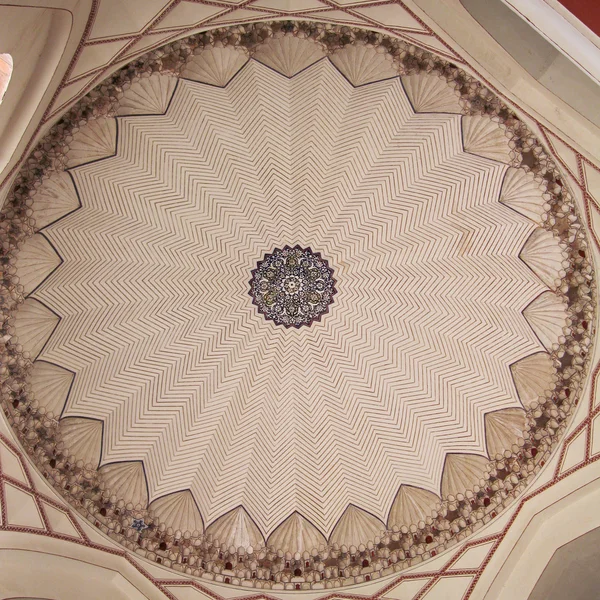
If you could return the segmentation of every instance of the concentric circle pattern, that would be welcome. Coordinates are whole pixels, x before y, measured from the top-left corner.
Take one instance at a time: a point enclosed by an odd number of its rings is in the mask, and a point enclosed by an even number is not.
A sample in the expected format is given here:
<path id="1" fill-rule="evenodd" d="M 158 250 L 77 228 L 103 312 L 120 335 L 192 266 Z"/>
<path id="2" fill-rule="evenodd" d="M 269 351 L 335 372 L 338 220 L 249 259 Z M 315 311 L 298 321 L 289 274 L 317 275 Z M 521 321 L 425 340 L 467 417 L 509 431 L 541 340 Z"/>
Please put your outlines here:
<path id="1" fill-rule="evenodd" d="M 558 437 L 579 391 L 591 341 L 593 290 L 585 237 L 571 199 L 550 159 L 522 122 L 479 83 L 440 59 L 377 34 L 345 33 L 319 26 L 270 24 L 195 36 L 150 56 L 106 82 L 49 134 L 32 175 L 25 172 L 4 215 L 12 334 L 5 367 L 5 411 L 49 479 L 105 532 L 154 560 L 223 582 L 317 587 L 330 580 L 349 585 L 408 565 L 416 556 L 428 558 L 497 515 L 525 487 Z"/>

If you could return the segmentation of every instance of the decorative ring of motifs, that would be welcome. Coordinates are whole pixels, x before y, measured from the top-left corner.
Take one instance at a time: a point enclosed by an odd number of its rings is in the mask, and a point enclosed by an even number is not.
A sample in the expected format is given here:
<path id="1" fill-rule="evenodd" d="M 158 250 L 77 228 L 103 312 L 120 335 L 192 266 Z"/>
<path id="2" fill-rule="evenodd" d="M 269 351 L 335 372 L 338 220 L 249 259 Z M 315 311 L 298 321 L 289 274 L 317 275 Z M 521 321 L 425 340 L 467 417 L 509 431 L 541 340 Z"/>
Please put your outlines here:
<path id="1" fill-rule="evenodd" d="M 336 291 L 333 271 L 319 253 L 307 248 L 285 246 L 282 250 L 276 249 L 265 257 L 252 272 L 249 292 L 260 313 L 267 319 L 287 328 L 294 327 L 299 328 L 304 325 L 310 326 L 314 321 L 320 321 L 322 315 L 326 313 Z"/>
<path id="2" fill-rule="evenodd" d="M 587 242 L 572 198 L 556 165 L 522 120 L 486 87 L 458 67 L 421 49 L 374 32 L 314 23 L 275 22 L 228 28 L 198 34 L 156 50 L 121 69 L 82 99 L 54 126 L 25 163 L 11 191 L 0 218 L 2 322 L 1 328 L 2 360 L 0 371 L 3 409 L 23 445 L 42 473 L 76 510 L 125 547 L 171 568 L 204 578 L 264 588 L 308 589 L 349 585 L 397 571 L 435 555 L 493 519 L 521 493 L 544 464 L 566 428 L 567 418 L 579 399 L 588 361 L 594 317 L 595 289 Z M 557 373 L 555 384 L 527 408 L 528 431 L 503 453 L 492 457 L 478 484 L 461 494 L 444 497 L 430 515 L 418 522 L 395 526 L 357 547 L 323 547 L 295 556 L 283 547 L 223 548 L 200 532 L 176 532 L 142 506 L 131 506 L 113 495 L 96 469 L 72 456 L 62 440 L 58 416 L 47 411 L 32 395 L 29 377 L 33 362 L 14 337 L 14 317 L 25 296 L 15 268 L 20 246 L 36 231 L 32 208 L 37 188 L 52 172 L 63 171 L 71 135 L 84 123 L 105 116 L 115 116 L 123 101 L 125 89 L 155 72 L 179 76 L 191 56 L 214 44 L 243 48 L 252 56 L 264 41 L 284 35 L 313 40 L 328 54 L 355 42 L 387 54 L 399 75 L 425 73 L 443 80 L 456 92 L 465 115 L 485 115 L 498 123 L 510 135 L 514 166 L 532 174 L 545 187 L 544 228 L 560 238 L 568 255 L 559 292 L 568 304 L 568 320 L 564 336 L 550 354 Z"/>

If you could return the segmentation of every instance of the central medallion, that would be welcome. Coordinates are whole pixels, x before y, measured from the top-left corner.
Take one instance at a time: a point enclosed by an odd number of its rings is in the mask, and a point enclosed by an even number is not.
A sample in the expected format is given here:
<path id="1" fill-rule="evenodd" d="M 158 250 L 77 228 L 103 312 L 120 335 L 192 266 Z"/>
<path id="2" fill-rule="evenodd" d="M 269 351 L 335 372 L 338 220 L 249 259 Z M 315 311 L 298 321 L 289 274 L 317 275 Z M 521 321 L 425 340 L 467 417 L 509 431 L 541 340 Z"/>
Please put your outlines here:
<path id="1" fill-rule="evenodd" d="M 299 328 L 304 325 L 310 326 L 314 321 L 319 321 L 322 315 L 326 313 L 336 291 L 333 272 L 328 263 L 318 252 L 314 252 L 309 248 L 304 249 L 297 245 L 296 247 L 285 246 L 282 250 L 277 248 L 271 254 L 265 254 L 264 260 L 259 262 L 252 272 L 249 292 L 260 313 L 279 326 Z"/>

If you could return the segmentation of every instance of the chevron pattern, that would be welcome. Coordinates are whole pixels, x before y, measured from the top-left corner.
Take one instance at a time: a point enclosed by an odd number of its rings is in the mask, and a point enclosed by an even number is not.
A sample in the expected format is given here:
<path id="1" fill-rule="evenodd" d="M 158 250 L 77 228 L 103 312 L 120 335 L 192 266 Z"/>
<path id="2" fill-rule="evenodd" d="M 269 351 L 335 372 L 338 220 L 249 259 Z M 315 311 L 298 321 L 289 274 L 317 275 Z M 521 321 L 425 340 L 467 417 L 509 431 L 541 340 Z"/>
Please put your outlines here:
<path id="1" fill-rule="evenodd" d="M 486 456 L 485 414 L 521 406 L 509 366 L 544 348 L 521 312 L 548 289 L 519 256 L 536 225 L 499 199 L 507 168 L 497 131 L 468 122 L 469 153 L 463 150 L 464 120 L 458 113 L 415 113 L 399 77 L 352 86 L 348 59 L 346 78 L 327 58 L 288 78 L 255 60 L 249 60 L 224 88 L 181 79 L 165 115 L 123 117 L 84 132 L 94 143 L 88 164 L 81 133 L 71 172 L 83 206 L 50 225 L 43 231 L 65 262 L 34 291 L 34 297 L 62 318 L 37 358 L 75 374 L 63 415 L 104 422 L 101 466 L 112 474 L 130 471 L 112 464 L 137 465 L 134 504 L 190 489 L 206 525 L 242 505 L 265 538 L 295 511 L 329 537 L 336 527 L 340 539 L 356 540 L 363 529 L 340 520 L 349 504 L 369 512 L 367 531 L 385 523 L 401 484 L 439 494 L 445 457 L 466 454 L 479 458 Z M 324 254 L 336 273 L 337 299 L 321 322 L 300 330 L 277 327 L 259 315 L 246 291 L 251 270 L 271 248 L 298 244 Z M 465 483 L 457 472 L 444 483 L 449 489 Z M 148 495 L 139 480 L 143 463 Z M 101 146 L 108 158 L 97 160 Z"/>

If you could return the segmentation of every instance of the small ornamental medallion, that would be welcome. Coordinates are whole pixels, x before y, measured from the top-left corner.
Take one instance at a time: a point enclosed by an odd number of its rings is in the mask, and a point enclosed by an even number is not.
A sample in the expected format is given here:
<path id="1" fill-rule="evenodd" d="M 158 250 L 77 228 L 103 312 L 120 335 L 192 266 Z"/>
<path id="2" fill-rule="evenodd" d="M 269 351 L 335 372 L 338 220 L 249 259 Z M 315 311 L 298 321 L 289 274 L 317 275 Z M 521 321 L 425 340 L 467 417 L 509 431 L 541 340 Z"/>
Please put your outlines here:
<path id="1" fill-rule="evenodd" d="M 330 305 L 336 292 L 333 271 L 318 252 L 312 252 L 310 248 L 304 249 L 299 246 L 285 246 L 282 250 L 276 249 L 270 254 L 265 254 L 264 260 L 259 262 L 252 272 L 249 292 L 260 313 L 279 326 L 299 328 L 304 325 L 310 326 L 314 321 L 319 321 Z"/>

